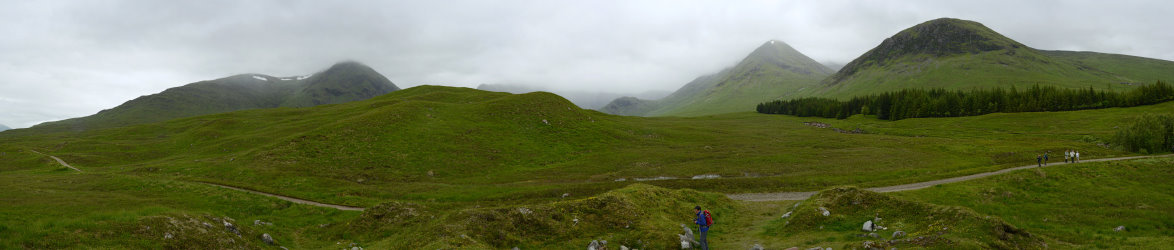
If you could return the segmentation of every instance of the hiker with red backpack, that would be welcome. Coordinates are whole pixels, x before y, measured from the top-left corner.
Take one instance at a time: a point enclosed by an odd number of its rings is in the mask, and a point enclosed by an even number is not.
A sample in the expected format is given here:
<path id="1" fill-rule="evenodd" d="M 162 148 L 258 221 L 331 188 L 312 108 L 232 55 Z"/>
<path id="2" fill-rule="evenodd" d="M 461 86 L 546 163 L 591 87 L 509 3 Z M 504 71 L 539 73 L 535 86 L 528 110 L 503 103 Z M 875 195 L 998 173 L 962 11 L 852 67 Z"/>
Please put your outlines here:
<path id="1" fill-rule="evenodd" d="M 699 244 L 699 248 L 704 250 L 708 250 L 708 245 L 706 237 L 707 236 L 707 232 L 713 223 L 713 219 L 711 213 L 707 210 L 702 210 L 700 206 L 695 206 L 695 211 L 696 216 L 695 220 L 695 224 L 699 225 Z"/>

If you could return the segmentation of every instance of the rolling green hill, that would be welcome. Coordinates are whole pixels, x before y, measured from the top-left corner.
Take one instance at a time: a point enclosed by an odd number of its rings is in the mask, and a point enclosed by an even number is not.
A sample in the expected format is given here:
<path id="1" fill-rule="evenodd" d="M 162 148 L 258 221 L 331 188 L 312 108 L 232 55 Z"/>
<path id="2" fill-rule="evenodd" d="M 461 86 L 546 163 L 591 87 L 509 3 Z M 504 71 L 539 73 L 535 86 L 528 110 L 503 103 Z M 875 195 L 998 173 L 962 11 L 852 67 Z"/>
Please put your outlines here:
<path id="1" fill-rule="evenodd" d="M 703 76 L 696 79 L 664 98 L 653 101 L 630 98 L 619 98 L 601 109 L 604 113 L 639 116 L 693 116 L 737 112 L 752 111 L 755 105 L 764 101 L 776 99 L 803 88 L 813 86 L 833 71 L 797 51 L 783 42 L 771 40 L 763 44 L 735 66 L 715 74 Z"/>
<path id="2" fill-rule="evenodd" d="M 1086 52 L 1042 51 L 1029 47 L 1004 36 L 976 22 L 949 18 L 942 18 L 925 22 L 899 32 L 848 64 L 842 69 L 823 81 L 820 87 L 804 91 L 801 95 L 846 98 L 858 95 L 912 88 L 944 88 L 948 90 L 1015 86 L 1021 89 L 1035 84 L 1074 88 L 1127 89 L 1137 84 L 1174 79 L 1174 62 L 1130 56 Z"/>
<path id="3" fill-rule="evenodd" d="M 750 227 L 759 205 L 735 204 L 715 194 L 671 189 L 690 188 L 705 192 L 815 191 L 837 185 L 884 186 L 954 177 L 1027 164 L 1038 151 L 1076 148 L 1090 159 L 1130 154 L 1097 145 L 1133 116 L 1169 110 L 1174 103 L 1138 107 L 1066 112 L 995 114 L 974 117 L 885 121 L 855 117 L 843 120 L 740 113 L 701 117 L 624 117 L 580 109 L 561 97 L 543 92 L 516 95 L 454 87 L 420 86 L 361 101 L 312 107 L 245 110 L 114 128 L 76 132 L 19 130 L 0 132 L 0 182 L 7 191 L 0 195 L 0 213 L 21 216 L 0 216 L 0 246 L 20 248 L 215 246 L 219 243 L 260 246 L 259 234 L 270 233 L 281 245 L 302 248 L 334 247 L 336 242 L 391 248 L 448 247 L 539 247 L 564 248 L 584 244 L 589 239 L 607 239 L 613 243 L 660 248 L 681 228 L 675 226 L 693 201 L 712 208 L 732 227 L 715 229 L 713 237 L 738 237 L 740 226 Z M 216 183 L 328 203 L 368 207 L 368 214 L 305 206 L 202 184 Z M 200 223 L 215 223 L 235 217 L 242 238 L 221 230 L 201 230 Z M 985 235 L 954 235 L 950 240 L 984 243 L 993 239 Z M 32 150 L 61 158 L 85 172 L 73 171 Z M 848 133 L 804 124 L 818 122 L 862 133 Z M 484 226 L 497 222 L 519 226 L 502 229 Z M 969 217 L 951 223 L 990 222 Z M 842 239 L 842 227 L 835 242 L 853 242 L 858 238 Z M 166 233 L 176 234 L 176 241 L 164 241 Z M 275 223 L 271 225 L 248 223 L 255 219 Z M 395 215 L 413 211 L 409 218 Z"/>
<path id="4" fill-rule="evenodd" d="M 178 118 L 240 110 L 281 107 L 302 107 L 362 100 L 400 89 L 386 78 L 367 66 L 356 62 L 342 62 L 334 65 L 328 69 L 310 76 L 288 77 L 276 77 L 258 74 L 242 74 L 214 80 L 202 81 L 168 89 L 159 93 L 136 98 L 114 108 L 101 111 L 93 115 L 53 122 L 47 122 L 31 127 L 35 130 L 60 131 L 75 131 L 123 126 L 163 121 Z"/>

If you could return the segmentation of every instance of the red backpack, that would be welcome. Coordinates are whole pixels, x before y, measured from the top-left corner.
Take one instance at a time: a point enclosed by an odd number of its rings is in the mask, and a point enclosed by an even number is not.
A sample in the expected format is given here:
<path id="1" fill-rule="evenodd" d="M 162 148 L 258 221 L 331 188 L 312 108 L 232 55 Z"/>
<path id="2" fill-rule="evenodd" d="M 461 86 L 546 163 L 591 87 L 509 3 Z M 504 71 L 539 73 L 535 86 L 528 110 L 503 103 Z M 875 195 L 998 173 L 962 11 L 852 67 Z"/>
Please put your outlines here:
<path id="1" fill-rule="evenodd" d="M 706 224 L 708 224 L 705 226 L 711 226 L 715 223 L 711 214 L 708 210 L 704 210 L 703 213 L 705 217 Z"/>

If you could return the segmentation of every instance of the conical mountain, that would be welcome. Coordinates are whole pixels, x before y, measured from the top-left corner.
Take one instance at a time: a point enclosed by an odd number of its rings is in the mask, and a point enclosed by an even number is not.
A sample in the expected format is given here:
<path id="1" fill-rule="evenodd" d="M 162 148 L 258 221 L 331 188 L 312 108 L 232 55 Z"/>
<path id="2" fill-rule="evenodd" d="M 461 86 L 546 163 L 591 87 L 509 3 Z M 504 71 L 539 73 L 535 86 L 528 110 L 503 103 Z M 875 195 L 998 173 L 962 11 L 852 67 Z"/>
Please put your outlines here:
<path id="1" fill-rule="evenodd" d="M 1037 50 L 1006 37 L 977 22 L 950 18 L 942 18 L 925 22 L 901 31 L 846 65 L 824 81 L 820 88 L 805 91 L 803 95 L 843 97 L 912 88 L 968 89 L 990 87 L 1026 87 L 1037 84 L 1076 88 L 1104 88 L 1110 84 L 1125 83 L 1146 83 L 1174 76 L 1174 70 L 1168 74 L 1158 73 L 1172 68 L 1174 64 L 1161 63 L 1141 65 L 1130 70 L 1118 70 L 1093 67 L 1097 60 L 1085 60 L 1074 57 L 1053 56 L 1058 53 Z M 1131 65 L 1142 61 L 1129 59 L 1120 62 Z"/>
<path id="2" fill-rule="evenodd" d="M 355 62 L 344 62 L 335 65 L 324 71 L 307 76 L 277 77 L 260 74 L 241 74 L 213 80 L 197 82 L 178 87 L 171 88 L 159 93 L 138 97 L 114 108 L 101 111 L 94 115 L 39 124 L 32 128 L 37 129 L 78 131 L 82 130 L 114 127 L 163 121 L 172 119 L 240 110 L 283 107 L 302 107 L 362 100 L 400 89 L 385 77 L 365 65 Z"/>
<path id="3" fill-rule="evenodd" d="M 673 115 L 690 116 L 752 111 L 758 103 L 783 97 L 803 88 L 815 86 L 822 79 L 831 74 L 832 70 L 801 53 L 782 41 L 771 40 L 761 45 L 736 65 L 717 73 L 697 78 L 663 99 L 655 101 L 640 100 L 633 98 L 619 98 L 600 110 L 604 112 L 623 115 L 658 116 L 668 116 Z"/>
<path id="4" fill-rule="evenodd" d="M 306 107 L 327 104 L 332 104 L 367 99 L 400 89 L 385 77 L 366 65 L 356 62 L 345 62 L 336 64 L 324 71 L 306 79 L 306 86 L 284 102 L 281 106 L 290 107 Z"/>

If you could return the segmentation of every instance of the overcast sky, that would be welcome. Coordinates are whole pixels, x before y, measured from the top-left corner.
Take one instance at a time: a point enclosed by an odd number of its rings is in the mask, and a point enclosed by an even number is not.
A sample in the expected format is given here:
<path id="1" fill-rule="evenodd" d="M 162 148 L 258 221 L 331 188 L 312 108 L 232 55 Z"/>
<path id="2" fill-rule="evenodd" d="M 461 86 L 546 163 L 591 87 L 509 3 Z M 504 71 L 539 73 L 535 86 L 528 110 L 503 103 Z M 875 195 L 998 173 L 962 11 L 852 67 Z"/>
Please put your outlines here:
<path id="1" fill-rule="evenodd" d="M 374 68 L 403 88 L 424 84 L 476 87 L 480 83 L 516 83 L 541 85 L 553 90 L 598 91 L 633 93 L 654 90 L 674 90 L 695 77 L 728 68 L 762 43 L 772 39 L 784 41 L 819 62 L 846 63 L 902 29 L 939 17 L 952 17 L 977 21 L 1021 43 L 1038 49 L 1096 51 L 1174 60 L 1174 21 L 1169 16 L 1173 1 L 732 1 L 552 1 L 235 1 L 3 1 L 0 10 L 0 123 L 20 129 L 42 122 L 89 115 L 137 97 L 193 82 L 244 73 L 258 73 L 280 76 L 302 75 L 322 70 L 341 60 L 357 60 Z"/>

